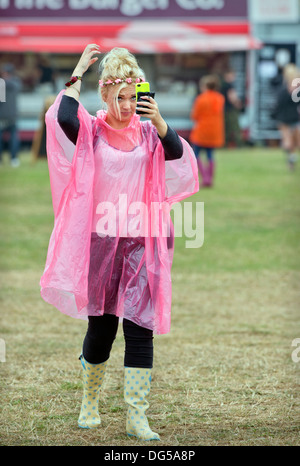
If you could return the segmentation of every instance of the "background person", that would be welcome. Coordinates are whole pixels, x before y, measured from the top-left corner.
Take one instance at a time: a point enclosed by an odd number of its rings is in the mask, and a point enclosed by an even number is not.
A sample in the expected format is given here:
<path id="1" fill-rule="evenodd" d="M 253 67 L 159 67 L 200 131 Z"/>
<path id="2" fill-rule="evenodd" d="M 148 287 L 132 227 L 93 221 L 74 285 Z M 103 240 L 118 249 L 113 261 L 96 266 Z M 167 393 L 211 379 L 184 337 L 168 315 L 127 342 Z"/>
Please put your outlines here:
<path id="1" fill-rule="evenodd" d="M 18 95 L 21 88 L 21 80 L 16 76 L 14 64 L 7 63 L 1 67 L 1 77 L 5 82 L 5 101 L 0 103 L 0 165 L 2 162 L 2 155 L 5 139 L 5 135 L 8 135 L 10 158 L 11 167 L 18 167 L 20 163 L 18 156 L 19 142 L 17 125 L 18 113 Z"/>
<path id="2" fill-rule="evenodd" d="M 293 93 L 295 90 L 294 80 L 300 77 L 300 70 L 293 64 L 289 64 L 284 68 L 283 75 L 283 85 L 278 95 L 276 105 L 272 113 L 272 117 L 277 121 L 278 127 L 281 134 L 281 139 L 282 147 L 286 153 L 287 157 L 287 163 L 291 171 L 295 169 L 297 158 L 297 152 L 300 147 L 300 112 L 299 114 L 300 106 L 298 100 L 293 99 Z"/>
<path id="3" fill-rule="evenodd" d="M 225 100 L 225 142 L 226 146 L 235 146 L 240 147 L 242 143 L 241 131 L 239 123 L 239 114 L 242 109 L 242 103 L 236 91 L 235 86 L 235 74 L 234 70 L 230 69 L 224 73 L 223 80 L 221 87 L 221 92 L 224 96 Z"/>
<path id="4" fill-rule="evenodd" d="M 54 102 L 57 96 L 53 95 L 50 95 L 44 99 L 44 104 L 39 120 L 39 128 L 35 131 L 31 148 L 33 161 L 36 162 L 38 158 L 47 158 L 46 141 L 46 131 L 45 116 L 50 107 Z"/>
<path id="5" fill-rule="evenodd" d="M 196 99 L 191 114 L 191 118 L 195 123 L 190 135 L 190 140 L 193 145 L 194 151 L 196 155 L 198 167 L 202 180 L 201 187 L 209 187 L 213 185 L 215 170 L 215 163 L 214 150 L 223 146 L 225 141 L 224 136 L 224 96 L 218 92 L 219 86 L 219 81 L 218 76 L 210 75 L 202 78 L 199 84 L 202 92 Z M 207 162 L 201 158 L 201 152 L 206 152 Z"/>

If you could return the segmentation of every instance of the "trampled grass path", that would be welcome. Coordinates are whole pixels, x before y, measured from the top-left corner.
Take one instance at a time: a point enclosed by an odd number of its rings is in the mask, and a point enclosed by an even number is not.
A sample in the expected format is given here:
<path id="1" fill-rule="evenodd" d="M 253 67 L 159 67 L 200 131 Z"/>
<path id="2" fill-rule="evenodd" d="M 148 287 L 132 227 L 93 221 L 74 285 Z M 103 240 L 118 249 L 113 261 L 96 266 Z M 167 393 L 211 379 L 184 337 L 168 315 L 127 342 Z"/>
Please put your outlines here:
<path id="1" fill-rule="evenodd" d="M 210 446 L 299 445 L 299 396 L 300 354 L 291 342 L 300 338 L 299 317 L 299 268 L 300 198 L 299 193 L 300 165 L 295 173 L 288 172 L 281 150 L 256 148 L 218 151 L 216 184 L 213 189 L 202 190 L 191 199 L 193 203 L 204 202 L 204 245 L 198 249 L 186 249 L 184 237 L 176 239 L 173 273 L 173 309 L 171 334 L 155 338 L 155 356 L 149 414 L 150 424 L 161 436 L 160 446 Z M 42 273 L 53 220 L 47 165 L 43 160 L 32 166 L 29 153 L 23 153 L 19 169 L 9 168 L 7 160 L 0 170 L 0 299 L 1 313 L 0 336 L 6 343 L 6 362 L 0 362 L 0 445 L 52 446 L 56 445 L 77 446 L 100 445 L 129 446 L 142 444 L 125 436 L 125 407 L 123 399 L 123 362 L 124 344 L 121 327 L 114 345 L 101 398 L 102 427 L 94 431 L 84 431 L 77 428 L 82 390 L 79 356 L 86 327 L 85 323 L 64 316 L 40 299 L 39 280 Z"/>

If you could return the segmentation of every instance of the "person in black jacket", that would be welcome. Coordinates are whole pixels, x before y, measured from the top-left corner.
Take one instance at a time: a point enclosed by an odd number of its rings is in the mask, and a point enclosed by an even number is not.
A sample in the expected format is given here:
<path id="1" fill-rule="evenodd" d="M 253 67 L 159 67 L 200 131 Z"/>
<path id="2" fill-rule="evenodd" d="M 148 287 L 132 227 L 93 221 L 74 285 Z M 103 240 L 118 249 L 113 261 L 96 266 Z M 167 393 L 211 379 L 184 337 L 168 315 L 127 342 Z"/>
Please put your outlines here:
<path id="1" fill-rule="evenodd" d="M 3 79 L 5 83 L 5 96 L 1 96 L 0 103 L 0 166 L 2 162 L 3 138 L 4 133 L 9 134 L 9 140 L 10 162 L 12 167 L 18 167 L 20 163 L 18 156 L 19 144 L 17 124 L 18 114 L 18 94 L 21 89 L 21 82 L 16 74 L 14 65 L 11 63 L 7 63 L 2 66 L 1 71 L 1 79 Z"/>
<path id="2" fill-rule="evenodd" d="M 295 65 L 290 64 L 285 67 L 283 75 L 283 85 L 278 95 L 276 106 L 272 114 L 273 117 L 277 122 L 281 135 L 282 146 L 287 155 L 287 162 L 291 170 L 294 170 L 297 158 L 297 151 L 300 147 L 300 110 L 299 99 L 295 99 L 295 93 L 294 95 L 296 78 L 300 78 L 300 72 Z"/>

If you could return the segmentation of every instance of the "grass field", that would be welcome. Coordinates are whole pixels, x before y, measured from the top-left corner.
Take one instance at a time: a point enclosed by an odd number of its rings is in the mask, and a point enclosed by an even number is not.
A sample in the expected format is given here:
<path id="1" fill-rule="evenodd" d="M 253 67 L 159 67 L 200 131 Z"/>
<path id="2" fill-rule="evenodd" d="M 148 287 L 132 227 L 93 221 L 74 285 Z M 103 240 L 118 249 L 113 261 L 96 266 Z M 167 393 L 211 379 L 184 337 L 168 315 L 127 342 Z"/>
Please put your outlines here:
<path id="1" fill-rule="evenodd" d="M 294 173 L 288 172 L 281 150 L 256 148 L 218 151 L 216 185 L 213 189 L 200 190 L 191 200 L 205 203 L 205 244 L 199 249 L 185 249 L 185 238 L 176 238 L 173 272 L 173 313 L 171 334 L 155 337 L 155 354 L 149 416 L 150 424 L 161 436 L 160 446 L 236 446 L 299 445 L 300 412 L 299 391 L 300 363 L 292 360 L 293 340 L 300 337 L 299 319 L 300 245 L 300 166 Z M 43 270 L 53 220 L 47 164 L 42 160 L 33 165 L 29 153 L 21 153 L 21 166 L 17 169 L 9 168 L 8 159 L 0 170 L 0 242 L 1 316 L 0 337 L 6 343 L 6 362 L 1 362 L 1 399 L 0 444 L 12 446 L 87 446 L 91 445 L 130 446 L 143 443 L 125 437 L 125 421 L 126 407 L 123 400 L 123 363 L 124 343 L 120 327 L 113 349 L 101 397 L 102 427 L 92 431 L 79 430 L 77 424 L 82 392 L 81 370 L 78 358 L 87 323 L 66 317 L 41 300 L 39 289 L 39 280 Z"/>

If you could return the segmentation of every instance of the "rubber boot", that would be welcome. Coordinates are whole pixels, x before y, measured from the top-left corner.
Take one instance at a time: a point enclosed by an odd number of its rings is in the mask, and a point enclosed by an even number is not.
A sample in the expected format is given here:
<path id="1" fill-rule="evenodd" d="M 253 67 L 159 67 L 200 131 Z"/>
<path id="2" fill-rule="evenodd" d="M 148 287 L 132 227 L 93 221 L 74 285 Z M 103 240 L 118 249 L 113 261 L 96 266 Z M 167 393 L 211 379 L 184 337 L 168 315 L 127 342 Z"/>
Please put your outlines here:
<path id="1" fill-rule="evenodd" d="M 207 181 L 207 185 L 205 185 L 210 187 L 213 186 L 214 177 L 215 173 L 215 162 L 213 160 L 209 160 L 208 164 L 208 168 L 207 172 L 208 174 Z"/>
<path id="2" fill-rule="evenodd" d="M 208 181 L 208 177 L 207 170 L 205 166 L 201 160 L 199 156 L 197 159 L 197 163 L 199 172 L 202 179 L 201 187 L 203 187 L 207 186 Z"/>
<path id="3" fill-rule="evenodd" d="M 80 415 L 78 421 L 78 426 L 82 428 L 95 428 L 99 426 L 101 422 L 98 410 L 99 394 L 100 390 L 105 374 L 107 362 L 96 364 L 91 364 L 86 361 L 82 355 L 80 357 L 83 369 L 83 395 Z"/>
<path id="4" fill-rule="evenodd" d="M 289 152 L 287 158 L 288 166 L 291 171 L 295 170 L 297 159 L 297 155 L 294 153 Z"/>
<path id="5" fill-rule="evenodd" d="M 126 422 L 126 431 L 128 436 L 133 436 L 139 439 L 148 441 L 149 440 L 160 440 L 159 435 L 151 430 L 145 413 L 149 406 L 149 405 L 146 399 L 150 391 L 151 379 L 151 369 L 125 367 L 124 392 L 124 396 L 125 402 L 129 405 Z"/>

